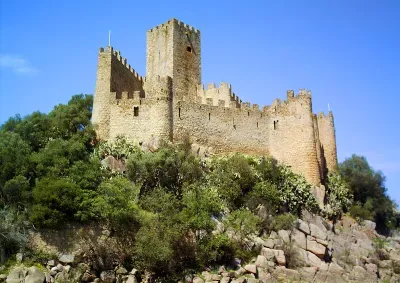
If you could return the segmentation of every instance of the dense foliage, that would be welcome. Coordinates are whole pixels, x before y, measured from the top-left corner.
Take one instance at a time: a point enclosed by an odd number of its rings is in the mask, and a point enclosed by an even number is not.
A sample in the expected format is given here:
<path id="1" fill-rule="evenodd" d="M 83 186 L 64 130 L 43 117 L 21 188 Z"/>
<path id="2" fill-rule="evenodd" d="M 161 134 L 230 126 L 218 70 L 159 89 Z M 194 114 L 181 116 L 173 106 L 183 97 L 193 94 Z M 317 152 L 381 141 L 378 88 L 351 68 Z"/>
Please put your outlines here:
<path id="1" fill-rule="evenodd" d="M 340 164 L 339 169 L 341 175 L 350 188 L 350 192 L 354 195 L 354 205 L 351 207 L 350 212 L 356 218 L 372 220 L 376 222 L 378 231 L 385 234 L 389 233 L 390 230 L 400 226 L 400 218 L 394 201 L 392 201 L 386 193 L 387 188 L 385 186 L 385 176 L 379 171 L 375 171 L 369 164 L 366 157 L 354 155 Z"/>
<path id="2" fill-rule="evenodd" d="M 126 240 L 126 249 L 136 266 L 155 272 L 161 276 L 180 273 L 185 270 L 218 263 L 227 263 L 235 257 L 245 258 L 252 256 L 248 239 L 272 229 L 291 229 L 294 221 L 303 209 L 319 213 L 320 209 L 309 185 L 303 177 L 292 172 L 289 168 L 279 164 L 272 158 L 253 157 L 236 154 L 229 156 L 219 156 L 203 160 L 191 154 L 189 138 L 179 145 L 164 144 L 154 152 L 144 151 L 121 136 L 114 141 L 98 143 L 91 122 L 92 95 L 76 95 L 65 105 L 56 106 L 48 115 L 37 112 L 24 118 L 17 116 L 9 119 L 0 129 L 0 208 L 8 220 L 0 229 L 7 235 L 22 235 L 27 222 L 37 227 L 56 227 L 66 222 L 86 222 L 95 221 L 108 226 L 114 235 L 123 235 Z M 385 194 L 382 176 L 372 171 L 357 171 L 347 161 L 340 166 L 342 175 L 328 175 L 327 200 L 331 208 L 331 215 L 338 215 L 347 210 L 353 211 L 356 207 L 349 208 L 352 193 L 357 205 L 388 225 L 393 222 L 393 214 L 389 213 L 388 207 L 394 207 Z M 102 160 L 110 156 L 123 163 L 126 171 L 114 171 L 103 164 Z M 18 240 L 7 244 L 10 251 L 24 244 L 23 237 L 8 237 Z M 382 203 L 372 211 L 369 207 L 371 202 L 376 206 L 378 199 L 391 205 L 384 208 Z M 128 232 L 133 241 L 125 237 Z"/>

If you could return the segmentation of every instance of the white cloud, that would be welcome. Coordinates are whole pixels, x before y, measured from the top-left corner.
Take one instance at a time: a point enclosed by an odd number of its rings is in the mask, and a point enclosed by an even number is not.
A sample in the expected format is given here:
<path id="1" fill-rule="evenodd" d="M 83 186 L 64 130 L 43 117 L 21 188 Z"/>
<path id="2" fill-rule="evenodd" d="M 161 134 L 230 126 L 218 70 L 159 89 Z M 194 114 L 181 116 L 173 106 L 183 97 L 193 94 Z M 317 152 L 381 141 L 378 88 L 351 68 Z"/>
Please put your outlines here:
<path id="1" fill-rule="evenodd" d="M 33 74 L 38 72 L 38 70 L 32 66 L 29 62 L 20 56 L 18 55 L 14 55 L 0 54 L 0 68 L 7 68 L 18 74 Z"/>

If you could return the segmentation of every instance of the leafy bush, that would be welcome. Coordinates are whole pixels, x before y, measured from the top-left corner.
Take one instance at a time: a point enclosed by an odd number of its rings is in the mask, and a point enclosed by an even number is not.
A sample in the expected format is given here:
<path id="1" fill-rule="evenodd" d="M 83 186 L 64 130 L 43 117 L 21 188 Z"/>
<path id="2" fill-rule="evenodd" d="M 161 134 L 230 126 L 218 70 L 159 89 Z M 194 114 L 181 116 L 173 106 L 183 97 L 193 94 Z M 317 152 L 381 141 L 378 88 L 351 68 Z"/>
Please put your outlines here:
<path id="1" fill-rule="evenodd" d="M 327 178 L 327 203 L 331 211 L 329 212 L 330 216 L 338 216 L 342 213 L 347 211 L 350 207 L 352 203 L 352 196 L 349 189 L 345 183 L 341 175 L 336 172 L 329 172 Z"/>
<path id="2" fill-rule="evenodd" d="M 127 158 L 131 155 L 139 152 L 140 148 L 127 140 L 125 136 L 118 136 L 113 140 L 111 140 L 99 143 L 98 147 L 94 150 L 94 154 L 99 158 L 102 159 L 110 155 L 116 158 L 116 159 Z"/>
<path id="3" fill-rule="evenodd" d="M 247 237 L 253 234 L 258 234 L 260 227 L 261 222 L 261 218 L 253 214 L 250 210 L 242 208 L 231 212 L 228 216 L 224 222 L 225 226 L 228 231 L 231 230 L 234 234 L 233 238 L 237 240 L 238 243 L 242 248 L 247 249 L 245 241 Z"/>
<path id="4" fill-rule="evenodd" d="M 289 213 L 284 213 L 286 214 L 277 215 L 273 220 L 271 226 L 271 230 L 277 231 L 282 230 L 291 230 L 294 228 L 295 222 L 297 218 L 293 215 Z"/>
<path id="5" fill-rule="evenodd" d="M 13 209 L 7 207 L 0 209 L 0 265 L 12 254 L 25 247 L 28 237 L 27 225 L 24 223 L 22 215 L 19 215 L 18 212 Z"/>
<path id="6" fill-rule="evenodd" d="M 350 209 L 350 215 L 354 218 L 359 222 L 361 223 L 363 219 L 364 220 L 368 220 L 372 219 L 372 215 L 371 211 L 365 208 L 359 204 L 355 204 L 357 205 L 353 205 Z"/>
<path id="7" fill-rule="evenodd" d="M 74 215 L 79 211 L 81 202 L 82 190 L 68 178 L 45 178 L 37 183 L 33 190 L 33 195 L 34 205 L 31 212 L 30 218 L 32 222 L 39 226 L 54 226 L 66 220 L 73 219 Z"/>
<path id="8" fill-rule="evenodd" d="M 317 212 L 319 211 L 319 206 L 315 197 L 311 191 L 311 186 L 307 182 L 303 176 L 293 173 L 289 168 L 285 166 L 280 166 L 280 174 L 281 174 L 279 183 L 278 188 L 281 193 L 280 198 L 282 202 L 288 206 L 289 212 L 300 215 L 302 209 L 306 209 L 310 211 Z"/>

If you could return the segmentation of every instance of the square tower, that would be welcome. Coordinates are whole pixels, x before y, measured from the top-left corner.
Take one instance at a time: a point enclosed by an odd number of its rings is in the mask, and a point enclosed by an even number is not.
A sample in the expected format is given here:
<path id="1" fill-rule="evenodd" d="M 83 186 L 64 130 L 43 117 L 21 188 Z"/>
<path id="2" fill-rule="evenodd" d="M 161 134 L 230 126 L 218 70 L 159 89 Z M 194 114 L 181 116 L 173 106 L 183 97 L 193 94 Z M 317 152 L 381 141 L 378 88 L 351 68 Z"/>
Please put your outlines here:
<path id="1" fill-rule="evenodd" d="M 201 54 L 200 31 L 181 22 L 175 19 L 172 19 L 167 22 L 149 30 L 147 34 L 146 69 L 146 80 L 151 80 L 158 76 L 171 76 L 173 84 L 173 94 L 175 99 L 180 100 L 189 100 L 194 101 L 197 94 L 197 85 L 201 84 Z"/>

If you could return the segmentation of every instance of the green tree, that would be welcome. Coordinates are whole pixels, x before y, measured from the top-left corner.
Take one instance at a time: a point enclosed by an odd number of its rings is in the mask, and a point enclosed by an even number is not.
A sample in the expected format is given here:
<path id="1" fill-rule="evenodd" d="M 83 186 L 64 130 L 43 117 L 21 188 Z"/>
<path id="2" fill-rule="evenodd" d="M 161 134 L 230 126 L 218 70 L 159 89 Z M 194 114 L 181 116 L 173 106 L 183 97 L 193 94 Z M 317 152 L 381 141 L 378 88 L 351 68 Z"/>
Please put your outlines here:
<path id="1" fill-rule="evenodd" d="M 3 191 L 3 195 L 5 199 L 5 202 L 11 205 L 16 205 L 20 204 L 21 205 L 25 203 L 29 200 L 29 193 L 30 195 L 29 187 L 29 183 L 27 179 L 23 176 L 19 175 L 12 179 L 7 181 L 4 186 Z"/>
<path id="2" fill-rule="evenodd" d="M 31 213 L 30 218 L 32 222 L 39 226 L 54 226 L 66 220 L 70 220 L 74 218 L 75 214 L 79 211 L 81 200 L 83 193 L 79 186 L 74 183 L 68 178 L 44 178 L 37 183 L 33 190 L 33 195 L 34 203 Z"/>
<path id="3" fill-rule="evenodd" d="M 23 141 L 21 137 L 17 133 L 9 132 L 0 132 L 0 187 L 4 186 L 5 182 L 13 178 L 18 175 L 26 175 L 29 167 L 29 155 L 31 151 L 27 142 Z"/>
<path id="4" fill-rule="evenodd" d="M 369 164 L 365 157 L 356 155 L 353 155 L 339 165 L 339 171 L 343 178 L 349 186 L 350 190 L 354 197 L 354 202 L 359 204 L 351 209 L 352 214 L 367 217 L 373 217 L 377 225 L 376 230 L 387 235 L 390 231 L 390 229 L 396 228 L 397 222 L 396 218 L 398 214 L 396 211 L 396 204 L 386 195 L 385 178 L 381 171 L 375 171 Z"/>

